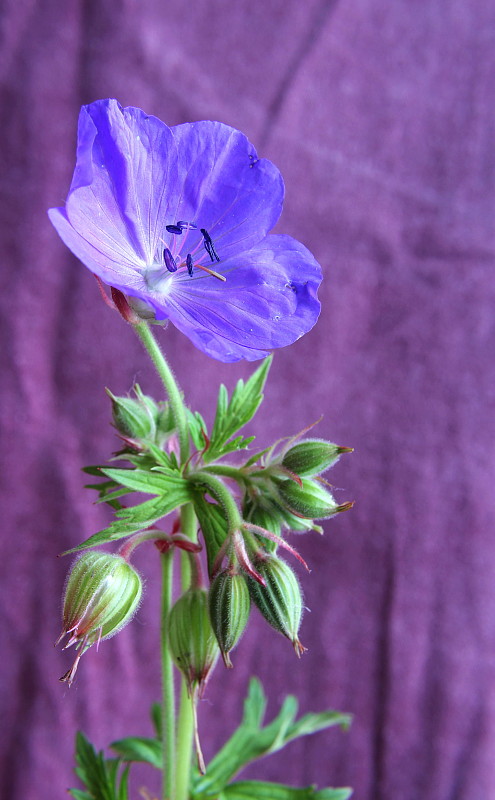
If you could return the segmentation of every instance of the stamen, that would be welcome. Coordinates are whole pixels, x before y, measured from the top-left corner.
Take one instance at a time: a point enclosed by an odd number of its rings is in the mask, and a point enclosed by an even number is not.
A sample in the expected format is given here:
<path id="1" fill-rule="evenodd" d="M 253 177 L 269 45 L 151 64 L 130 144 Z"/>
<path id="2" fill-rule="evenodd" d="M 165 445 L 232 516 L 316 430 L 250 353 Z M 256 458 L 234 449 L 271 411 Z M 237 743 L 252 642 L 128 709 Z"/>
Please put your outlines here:
<path id="1" fill-rule="evenodd" d="M 193 266 L 195 266 L 199 269 L 203 270 L 212 276 L 224 282 L 226 282 L 226 277 L 212 270 L 211 269 L 200 264 L 197 264 Z"/>
<path id="2" fill-rule="evenodd" d="M 197 229 L 197 225 L 195 223 L 191 222 L 183 221 L 182 220 L 177 222 L 177 227 L 180 227 L 182 231 L 183 230 L 192 230 Z"/>
<path id="3" fill-rule="evenodd" d="M 170 233 L 177 235 L 181 235 L 182 233 L 182 229 L 183 228 L 178 225 L 166 225 L 166 230 Z"/>
<path id="4" fill-rule="evenodd" d="M 193 264 L 192 255 L 189 253 L 186 258 L 186 264 L 189 276 L 193 277 Z"/>
<path id="5" fill-rule="evenodd" d="M 168 248 L 165 248 L 163 253 L 164 261 L 166 267 L 168 271 L 172 273 L 178 270 L 178 268 L 174 258 L 171 252 Z"/>
<path id="6" fill-rule="evenodd" d="M 202 228 L 200 230 L 204 238 L 204 245 L 207 252 L 212 262 L 216 261 L 219 262 L 220 258 L 217 253 L 213 242 L 210 235 L 206 229 Z"/>

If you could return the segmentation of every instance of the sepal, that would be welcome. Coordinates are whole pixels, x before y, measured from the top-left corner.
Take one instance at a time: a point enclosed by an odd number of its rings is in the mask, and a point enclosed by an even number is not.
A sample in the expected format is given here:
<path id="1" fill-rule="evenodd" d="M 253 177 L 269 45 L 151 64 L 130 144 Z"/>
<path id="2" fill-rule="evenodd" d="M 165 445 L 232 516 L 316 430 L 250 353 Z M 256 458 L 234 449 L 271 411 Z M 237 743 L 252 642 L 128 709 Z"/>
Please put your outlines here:
<path id="1" fill-rule="evenodd" d="M 211 583 L 209 591 L 209 610 L 211 623 L 226 666 L 231 667 L 230 653 L 241 637 L 247 624 L 250 610 L 250 596 L 246 581 L 242 574 L 234 574 L 228 569 L 219 573 Z"/>
<path id="2" fill-rule="evenodd" d="M 264 586 L 248 576 L 248 585 L 251 598 L 269 624 L 289 639 L 293 644 L 296 653 L 299 657 L 305 649 L 299 641 L 298 634 L 302 616 L 303 606 L 302 595 L 298 579 L 290 567 L 283 561 L 275 555 L 268 555 L 263 559 L 255 560 L 255 567 L 264 582 Z"/>
<path id="3" fill-rule="evenodd" d="M 197 692 L 201 697 L 208 679 L 217 661 L 220 651 L 210 620 L 208 608 L 208 592 L 202 588 L 192 588 L 185 592 L 176 602 L 170 611 L 167 626 L 170 651 L 175 664 L 185 677 L 190 695 L 194 696 Z"/>

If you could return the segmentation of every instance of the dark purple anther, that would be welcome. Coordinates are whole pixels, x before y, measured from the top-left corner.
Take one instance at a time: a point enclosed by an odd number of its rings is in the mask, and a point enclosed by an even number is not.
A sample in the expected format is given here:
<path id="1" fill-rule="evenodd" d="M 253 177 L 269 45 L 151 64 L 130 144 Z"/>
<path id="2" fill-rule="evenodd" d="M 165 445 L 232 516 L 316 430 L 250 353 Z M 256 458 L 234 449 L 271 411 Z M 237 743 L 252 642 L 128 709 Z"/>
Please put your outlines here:
<path id="1" fill-rule="evenodd" d="M 193 261 L 192 256 L 191 254 L 187 254 L 186 260 L 186 264 L 189 276 L 193 277 Z"/>
<path id="2" fill-rule="evenodd" d="M 163 254 L 164 258 L 164 262 L 167 269 L 170 273 L 177 271 L 177 265 L 173 256 L 171 252 L 168 248 L 165 248 Z"/>
<path id="3" fill-rule="evenodd" d="M 180 227 L 182 231 L 183 230 L 187 229 L 192 230 L 197 229 L 197 225 L 196 224 L 192 222 L 182 221 L 178 221 L 177 223 L 177 227 Z"/>
<path id="4" fill-rule="evenodd" d="M 217 261 L 219 263 L 220 259 L 217 253 L 213 242 L 207 230 L 201 227 L 200 231 L 204 238 L 204 245 L 207 252 L 212 262 Z"/>
<path id="5" fill-rule="evenodd" d="M 181 235 L 182 233 L 182 229 L 183 228 L 178 225 L 167 225 L 166 228 L 167 232 L 177 235 Z"/>

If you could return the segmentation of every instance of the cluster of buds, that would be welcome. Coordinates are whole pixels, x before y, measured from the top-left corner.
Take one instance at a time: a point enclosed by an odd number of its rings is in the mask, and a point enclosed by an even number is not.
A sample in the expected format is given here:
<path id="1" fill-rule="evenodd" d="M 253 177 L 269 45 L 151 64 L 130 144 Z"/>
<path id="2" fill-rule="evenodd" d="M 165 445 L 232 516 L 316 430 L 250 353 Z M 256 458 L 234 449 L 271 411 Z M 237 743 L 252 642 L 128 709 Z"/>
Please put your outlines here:
<path id="1" fill-rule="evenodd" d="M 262 470 L 254 473 L 255 478 L 249 486 L 244 498 L 243 508 L 245 519 L 259 526 L 279 534 L 282 529 L 302 532 L 310 530 L 315 530 L 321 533 L 323 529 L 314 521 L 329 518 L 352 507 L 352 502 L 339 504 L 329 490 L 326 482 L 320 475 L 336 463 L 342 454 L 352 452 L 351 448 L 341 447 L 321 439 L 306 439 L 285 447 L 279 455 L 268 462 Z"/>
<path id="2" fill-rule="evenodd" d="M 60 679 L 72 685 L 79 661 L 83 653 L 94 644 L 111 637 L 119 631 L 131 620 L 139 605 L 142 592 L 142 584 L 140 576 L 131 565 L 120 556 L 107 553 L 86 552 L 75 561 L 68 578 L 64 595 L 62 632 L 56 644 L 68 635 L 64 649 L 74 645 L 78 651 L 76 658 L 70 670 Z"/>
<path id="3" fill-rule="evenodd" d="M 113 424 L 126 445 L 135 450 L 145 450 L 148 443 L 150 443 L 162 448 L 174 433 L 174 422 L 170 407 L 167 402 L 156 403 L 152 398 L 144 394 L 137 383 L 134 388 L 135 398 L 125 396 L 117 397 L 108 388 L 106 391 L 111 400 Z"/>

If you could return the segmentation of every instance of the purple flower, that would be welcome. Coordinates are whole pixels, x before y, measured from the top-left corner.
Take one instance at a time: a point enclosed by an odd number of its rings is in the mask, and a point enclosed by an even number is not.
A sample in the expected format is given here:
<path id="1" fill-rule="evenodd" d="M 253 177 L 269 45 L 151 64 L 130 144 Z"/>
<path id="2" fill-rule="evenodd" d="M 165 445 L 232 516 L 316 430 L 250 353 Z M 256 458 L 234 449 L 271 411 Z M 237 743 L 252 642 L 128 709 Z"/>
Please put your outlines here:
<path id="1" fill-rule="evenodd" d="M 139 315 L 170 321 L 207 354 L 224 362 L 263 358 L 271 349 L 291 344 L 313 327 L 320 311 L 316 293 L 322 277 L 318 263 L 304 246 L 289 236 L 269 234 L 281 214 L 284 190 L 281 174 L 269 160 L 259 158 L 244 134 L 222 123 L 206 121 L 171 127 L 133 107 L 123 108 L 113 99 L 97 101 L 81 109 L 78 130 L 77 161 L 65 208 L 51 208 L 48 215 L 64 243 L 103 282 L 123 292 Z"/>

